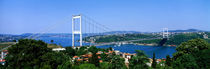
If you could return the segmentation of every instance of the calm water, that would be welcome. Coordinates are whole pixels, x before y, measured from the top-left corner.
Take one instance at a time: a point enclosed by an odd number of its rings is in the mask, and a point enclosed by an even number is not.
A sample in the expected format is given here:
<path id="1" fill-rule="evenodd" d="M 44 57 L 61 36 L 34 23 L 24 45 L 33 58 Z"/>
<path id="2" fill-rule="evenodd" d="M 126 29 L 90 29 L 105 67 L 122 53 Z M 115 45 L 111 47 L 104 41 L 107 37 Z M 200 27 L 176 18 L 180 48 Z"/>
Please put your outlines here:
<path id="1" fill-rule="evenodd" d="M 153 53 L 157 54 L 156 55 L 156 58 L 166 58 L 167 55 L 173 56 L 171 55 L 176 52 L 175 48 L 177 47 L 173 47 L 159 46 L 147 46 L 139 45 L 125 44 L 127 45 L 115 46 L 109 46 L 111 45 L 107 46 L 98 46 L 98 48 L 107 48 L 111 47 L 115 49 L 113 50 L 119 50 L 121 52 L 131 53 L 135 53 L 135 50 L 140 50 L 144 51 L 147 56 L 151 58 L 152 58 Z"/>
<path id="2" fill-rule="evenodd" d="M 157 54 L 156 55 L 156 58 L 166 58 L 167 55 L 173 56 L 171 55 L 176 52 L 175 48 L 177 47 L 173 47 L 157 46 L 149 46 L 137 45 L 127 44 L 125 45 L 117 46 L 111 45 L 101 46 L 97 46 L 97 48 L 107 48 L 111 47 L 115 49 L 113 50 L 119 50 L 120 52 L 131 53 L 135 53 L 135 50 L 140 50 L 144 51 L 147 56 L 151 58 L 152 58 L 153 53 Z M 70 46 L 72 45 L 71 41 L 73 40 L 69 37 L 42 37 L 38 39 L 42 40 L 47 43 L 52 43 L 49 41 L 54 40 L 54 43 L 57 44 L 64 46 L 62 47 Z M 79 42 L 74 43 L 78 46 L 79 46 Z M 90 45 L 87 43 L 82 43 L 85 45 Z M 78 39 L 80 38 L 75 38 Z"/>

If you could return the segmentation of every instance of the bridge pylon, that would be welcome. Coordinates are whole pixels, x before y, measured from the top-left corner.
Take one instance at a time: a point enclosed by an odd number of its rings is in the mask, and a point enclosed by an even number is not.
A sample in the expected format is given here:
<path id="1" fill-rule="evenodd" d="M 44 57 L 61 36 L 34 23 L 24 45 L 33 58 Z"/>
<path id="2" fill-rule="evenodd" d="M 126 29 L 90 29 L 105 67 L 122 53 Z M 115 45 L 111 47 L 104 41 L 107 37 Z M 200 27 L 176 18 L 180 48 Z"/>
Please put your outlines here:
<path id="1" fill-rule="evenodd" d="M 168 40 L 169 37 L 168 28 L 163 28 L 162 31 L 162 38 L 167 38 Z"/>
<path id="2" fill-rule="evenodd" d="M 75 45 L 75 34 L 79 34 L 80 36 L 80 46 L 82 46 L 82 16 L 80 15 L 73 15 L 72 18 L 72 46 L 74 49 Z M 79 31 L 78 29 L 74 29 L 78 27 L 75 26 L 75 24 L 79 24 Z M 77 18 L 77 22 L 76 20 Z"/>

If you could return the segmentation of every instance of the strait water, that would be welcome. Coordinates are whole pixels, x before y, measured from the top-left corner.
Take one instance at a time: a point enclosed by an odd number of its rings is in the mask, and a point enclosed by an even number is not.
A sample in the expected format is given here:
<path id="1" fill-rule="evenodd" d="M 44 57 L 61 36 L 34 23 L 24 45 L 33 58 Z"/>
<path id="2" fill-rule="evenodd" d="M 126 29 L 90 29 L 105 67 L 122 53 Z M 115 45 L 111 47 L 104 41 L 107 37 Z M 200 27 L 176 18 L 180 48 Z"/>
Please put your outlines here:
<path id="1" fill-rule="evenodd" d="M 107 48 L 111 47 L 115 50 L 119 50 L 120 52 L 131 53 L 135 53 L 135 50 L 140 50 L 144 51 L 146 55 L 150 58 L 152 58 L 153 53 L 157 54 L 156 55 L 156 58 L 166 58 L 167 55 L 173 56 L 171 55 L 176 52 L 175 48 L 177 47 L 173 47 L 159 46 L 151 46 L 137 45 L 127 44 L 125 45 L 117 46 L 113 45 L 99 46 L 96 47 L 99 48 Z M 72 45 L 71 41 L 72 41 L 71 37 L 42 37 L 37 40 L 42 40 L 47 43 L 52 43 L 49 41 L 54 40 L 53 44 L 54 43 L 60 45 L 62 45 L 64 47 L 70 46 Z M 76 42 L 75 45 L 78 46 L 79 46 L 79 42 Z M 89 45 L 89 43 L 83 43 L 83 45 Z M 75 38 L 78 39 L 80 38 Z"/>

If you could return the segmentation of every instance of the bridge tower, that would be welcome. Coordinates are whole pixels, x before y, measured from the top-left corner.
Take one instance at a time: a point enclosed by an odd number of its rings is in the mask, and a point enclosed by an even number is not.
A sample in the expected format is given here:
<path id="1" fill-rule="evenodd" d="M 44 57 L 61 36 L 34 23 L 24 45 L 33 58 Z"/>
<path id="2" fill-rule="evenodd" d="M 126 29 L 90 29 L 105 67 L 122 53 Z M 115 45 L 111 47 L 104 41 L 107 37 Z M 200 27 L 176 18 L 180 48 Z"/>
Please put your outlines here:
<path id="1" fill-rule="evenodd" d="M 162 35 L 163 38 L 167 38 L 168 40 L 169 37 L 168 28 L 163 28 Z"/>
<path id="2" fill-rule="evenodd" d="M 80 15 L 73 15 L 72 18 L 72 46 L 74 49 L 75 43 L 75 34 L 79 34 L 80 36 L 80 46 L 82 46 L 82 16 Z M 79 23 L 79 30 L 74 28 L 78 28 L 74 25 L 77 24 L 78 25 Z"/>

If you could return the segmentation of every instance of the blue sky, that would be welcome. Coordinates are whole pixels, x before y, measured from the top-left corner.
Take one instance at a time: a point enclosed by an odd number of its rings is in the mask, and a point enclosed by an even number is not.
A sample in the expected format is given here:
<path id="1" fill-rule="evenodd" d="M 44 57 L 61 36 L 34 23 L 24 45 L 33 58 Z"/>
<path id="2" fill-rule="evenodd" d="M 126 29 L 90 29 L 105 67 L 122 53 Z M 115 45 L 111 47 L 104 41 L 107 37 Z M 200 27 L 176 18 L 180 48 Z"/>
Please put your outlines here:
<path id="1" fill-rule="evenodd" d="M 75 14 L 79 14 L 81 13 L 86 15 L 92 18 L 101 24 L 105 25 L 114 31 L 131 31 L 150 32 L 154 32 L 161 31 L 161 29 L 166 27 L 170 30 L 181 29 L 191 29 L 191 28 L 210 31 L 210 0 L 0 0 L 0 33 L 9 34 L 35 33 L 39 33 L 48 27 L 56 23 L 61 23 L 51 30 L 43 31 L 49 33 L 71 33 L 71 16 Z"/>

